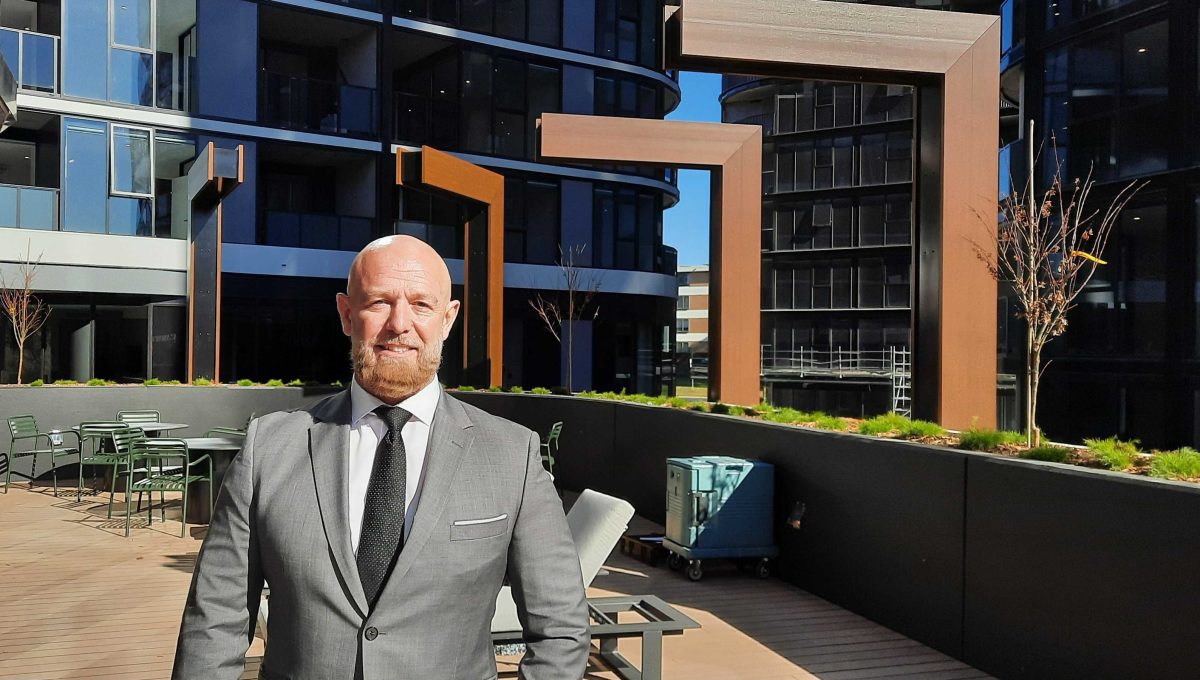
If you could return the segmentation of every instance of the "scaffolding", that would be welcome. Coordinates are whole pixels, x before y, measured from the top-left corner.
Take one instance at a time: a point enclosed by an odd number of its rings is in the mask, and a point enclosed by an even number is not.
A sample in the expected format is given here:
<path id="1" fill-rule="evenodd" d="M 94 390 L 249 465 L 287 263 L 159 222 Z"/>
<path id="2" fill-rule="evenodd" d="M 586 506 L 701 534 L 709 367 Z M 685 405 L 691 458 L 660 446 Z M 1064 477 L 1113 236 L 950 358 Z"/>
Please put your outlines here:
<path id="1" fill-rule="evenodd" d="M 779 350 L 767 344 L 760 347 L 760 374 L 762 378 L 772 380 L 796 380 L 861 383 L 866 384 L 891 384 L 892 410 L 904 416 L 911 415 L 911 349 L 893 346 L 882 350 L 855 350 L 839 348 L 828 350 L 818 350 L 814 348 L 799 348 L 791 350 Z"/>

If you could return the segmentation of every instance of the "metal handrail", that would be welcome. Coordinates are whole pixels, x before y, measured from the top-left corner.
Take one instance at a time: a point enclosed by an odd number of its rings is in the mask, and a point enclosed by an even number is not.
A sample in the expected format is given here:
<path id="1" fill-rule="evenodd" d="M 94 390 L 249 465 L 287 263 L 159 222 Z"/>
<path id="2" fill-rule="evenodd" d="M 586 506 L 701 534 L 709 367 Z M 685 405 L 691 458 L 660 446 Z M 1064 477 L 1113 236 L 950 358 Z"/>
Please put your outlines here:
<path id="1" fill-rule="evenodd" d="M 858 350 L 838 348 L 829 350 L 819 350 L 812 348 L 801 348 L 793 350 L 782 350 L 763 344 L 760 348 L 760 366 L 763 373 L 778 371 L 798 374 L 802 377 L 808 375 L 830 377 L 860 376 L 865 375 L 888 376 L 909 370 L 908 349 L 894 346 L 883 350 Z"/>

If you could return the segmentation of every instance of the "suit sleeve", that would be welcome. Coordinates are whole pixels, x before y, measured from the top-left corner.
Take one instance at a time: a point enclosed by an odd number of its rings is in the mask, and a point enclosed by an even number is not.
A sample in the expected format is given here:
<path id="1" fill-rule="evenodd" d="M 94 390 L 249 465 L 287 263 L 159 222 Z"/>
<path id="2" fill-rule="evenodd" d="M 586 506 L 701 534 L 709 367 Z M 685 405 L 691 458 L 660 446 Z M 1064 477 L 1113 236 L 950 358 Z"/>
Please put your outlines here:
<path id="1" fill-rule="evenodd" d="M 246 650 L 252 642 L 263 581 L 253 509 L 254 496 L 253 445 L 261 421 L 255 420 L 249 427 L 243 448 L 233 460 L 224 478 L 207 534 L 197 559 L 180 629 L 172 676 L 173 680 L 227 679 L 236 680 L 244 671 Z"/>
<path id="2" fill-rule="evenodd" d="M 532 433 L 528 445 L 523 498 L 513 529 L 508 558 L 508 574 L 519 619 L 525 634 L 526 652 L 520 666 L 519 677 L 531 680 L 578 680 L 584 676 L 590 647 L 587 610 L 578 557 L 563 511 L 562 505 L 549 475 L 542 466 L 538 436 Z"/>

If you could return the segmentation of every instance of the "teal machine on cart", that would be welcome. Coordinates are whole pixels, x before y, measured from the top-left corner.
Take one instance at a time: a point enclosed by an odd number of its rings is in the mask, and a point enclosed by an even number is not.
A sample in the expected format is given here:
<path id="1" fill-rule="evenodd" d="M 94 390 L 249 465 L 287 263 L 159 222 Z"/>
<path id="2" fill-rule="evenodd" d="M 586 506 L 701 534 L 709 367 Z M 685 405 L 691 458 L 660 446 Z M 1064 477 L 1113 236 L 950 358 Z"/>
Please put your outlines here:
<path id="1" fill-rule="evenodd" d="M 695 582 L 703 577 L 702 561 L 709 559 L 736 559 L 740 567 L 751 568 L 758 577 L 765 578 L 771 574 L 772 561 L 779 553 L 774 541 L 773 520 L 774 467 L 770 463 L 724 456 L 712 455 L 667 459 L 666 535 L 662 544 L 670 553 L 668 565 L 676 571 L 687 567 L 687 576 Z"/>

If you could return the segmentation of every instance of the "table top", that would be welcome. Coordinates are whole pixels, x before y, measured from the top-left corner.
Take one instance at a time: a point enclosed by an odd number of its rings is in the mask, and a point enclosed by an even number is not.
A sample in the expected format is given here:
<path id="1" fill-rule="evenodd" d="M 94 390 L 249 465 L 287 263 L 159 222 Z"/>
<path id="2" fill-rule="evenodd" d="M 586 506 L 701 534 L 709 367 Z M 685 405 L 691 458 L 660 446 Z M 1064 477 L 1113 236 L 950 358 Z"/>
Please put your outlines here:
<path id="1" fill-rule="evenodd" d="M 121 423 L 117 421 L 112 421 L 104 423 L 96 423 L 91 426 L 97 429 L 103 428 L 118 429 L 126 427 L 142 429 L 143 431 L 156 432 L 187 428 L 189 425 L 181 423 L 155 422 L 151 423 Z M 70 429 L 78 431 L 81 426 L 75 425 Z"/>
<path id="2" fill-rule="evenodd" d="M 185 438 L 181 440 L 187 444 L 190 449 L 216 451 L 236 451 L 242 449 L 243 442 L 239 439 L 224 437 L 197 437 L 195 438 Z"/>

